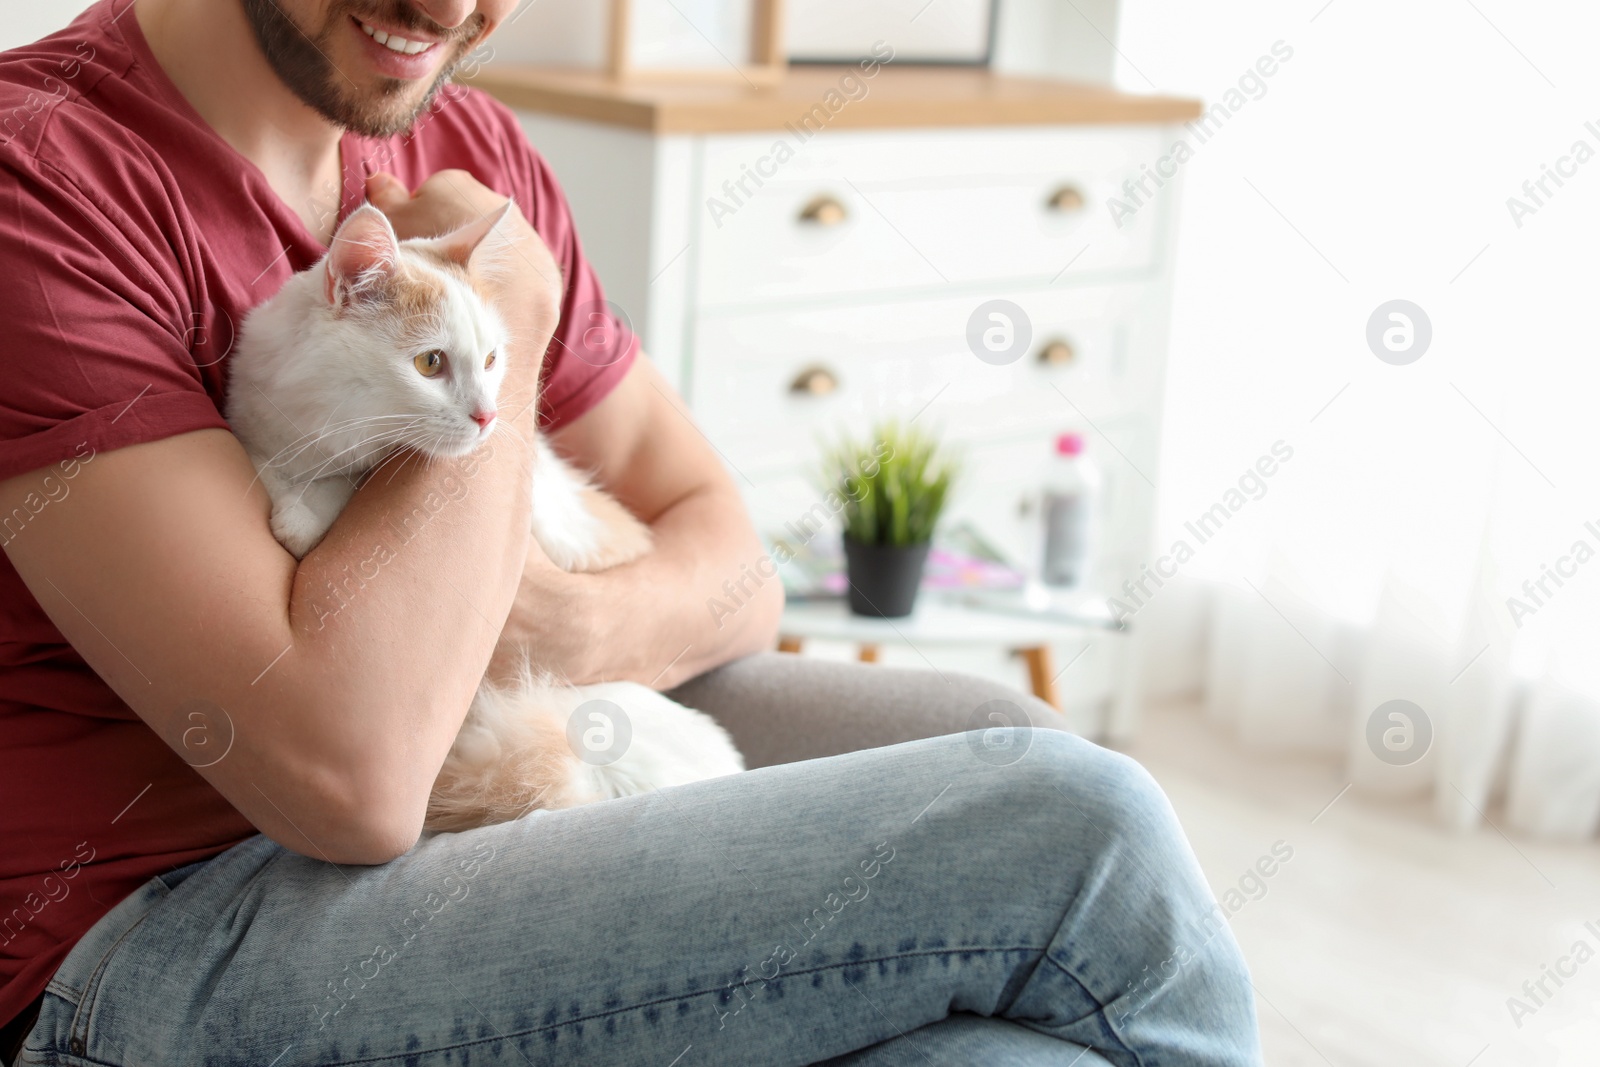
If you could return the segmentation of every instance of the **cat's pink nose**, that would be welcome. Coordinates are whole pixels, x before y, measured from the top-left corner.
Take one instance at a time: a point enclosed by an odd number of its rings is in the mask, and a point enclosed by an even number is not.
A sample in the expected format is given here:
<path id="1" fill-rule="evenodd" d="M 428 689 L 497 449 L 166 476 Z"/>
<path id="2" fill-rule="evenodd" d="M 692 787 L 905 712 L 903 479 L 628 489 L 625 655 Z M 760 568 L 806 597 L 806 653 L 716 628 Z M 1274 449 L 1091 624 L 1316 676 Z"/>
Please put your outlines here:
<path id="1" fill-rule="evenodd" d="M 478 424 L 482 429 L 487 429 L 494 421 L 497 416 L 497 411 L 492 409 L 474 412 L 471 416 L 474 422 Z"/>

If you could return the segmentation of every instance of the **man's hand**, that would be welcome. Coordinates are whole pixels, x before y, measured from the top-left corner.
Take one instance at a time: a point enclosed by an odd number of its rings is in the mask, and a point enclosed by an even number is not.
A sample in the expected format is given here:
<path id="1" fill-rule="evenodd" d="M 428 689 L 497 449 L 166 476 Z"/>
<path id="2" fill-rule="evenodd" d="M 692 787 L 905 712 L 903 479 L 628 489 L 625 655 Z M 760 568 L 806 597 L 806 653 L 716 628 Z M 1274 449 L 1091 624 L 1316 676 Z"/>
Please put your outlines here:
<path id="1" fill-rule="evenodd" d="M 500 217 L 490 233 L 484 239 L 472 261 L 473 277 L 489 300 L 506 313 L 506 323 L 513 328 L 518 357 L 508 367 L 503 399 L 507 406 L 532 412 L 532 403 L 521 403 L 515 393 L 534 398 L 545 349 L 559 319 L 562 295 L 562 276 L 548 248 L 514 203 L 482 184 L 466 170 L 441 170 L 430 177 L 412 193 L 391 173 L 372 174 L 367 183 L 368 200 L 385 213 L 400 240 L 436 237 Z M 533 333 L 515 329 L 530 314 Z"/>

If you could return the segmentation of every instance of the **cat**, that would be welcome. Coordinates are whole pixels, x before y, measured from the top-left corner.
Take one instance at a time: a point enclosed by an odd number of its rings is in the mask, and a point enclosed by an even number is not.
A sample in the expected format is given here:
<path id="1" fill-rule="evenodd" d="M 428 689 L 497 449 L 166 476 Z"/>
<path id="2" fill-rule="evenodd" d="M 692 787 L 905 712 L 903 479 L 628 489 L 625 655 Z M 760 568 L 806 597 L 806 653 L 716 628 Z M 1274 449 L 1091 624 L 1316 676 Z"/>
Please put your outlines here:
<path id="1" fill-rule="evenodd" d="M 499 225 L 510 206 L 438 238 L 399 241 L 383 212 L 365 203 L 340 224 L 326 256 L 248 314 L 231 360 L 224 416 L 249 455 L 272 502 L 270 525 L 275 538 L 299 560 L 319 543 L 365 475 L 403 446 L 440 458 L 465 456 L 489 439 L 497 424 L 496 404 L 507 361 L 508 330 L 479 288 L 506 252 Z M 515 819 L 535 809 L 554 809 L 740 772 L 744 761 L 726 732 L 710 718 L 633 682 L 571 687 L 533 669 L 526 654 L 516 682 L 502 686 L 483 680 L 430 794 L 425 830 L 456 831 Z M 543 436 L 534 436 L 532 534 L 555 564 L 568 571 L 597 572 L 635 559 L 651 550 L 650 530 L 558 456 Z M 603 742 L 596 753 L 584 738 Z"/>

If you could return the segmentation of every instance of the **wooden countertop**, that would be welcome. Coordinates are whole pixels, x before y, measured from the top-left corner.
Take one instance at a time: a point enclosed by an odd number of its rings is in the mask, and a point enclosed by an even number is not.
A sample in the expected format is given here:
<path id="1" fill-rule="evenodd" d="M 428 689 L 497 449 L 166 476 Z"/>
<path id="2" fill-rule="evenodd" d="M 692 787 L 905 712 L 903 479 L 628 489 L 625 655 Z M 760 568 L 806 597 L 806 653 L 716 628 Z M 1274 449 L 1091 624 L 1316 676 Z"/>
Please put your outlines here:
<path id="1" fill-rule="evenodd" d="M 999 74 L 968 68 L 880 68 L 874 77 L 867 78 L 854 67 L 804 66 L 790 68 L 780 82 L 769 86 L 755 86 L 736 79 L 716 84 L 614 81 L 600 72 L 492 64 L 467 81 L 511 107 L 661 134 L 678 134 L 778 130 L 822 109 L 828 128 L 853 129 L 946 126 L 1155 123 L 1188 121 L 1202 113 L 1199 101 L 1173 97 L 1133 95 L 1097 86 Z M 854 100 L 845 86 L 856 84 Z"/>

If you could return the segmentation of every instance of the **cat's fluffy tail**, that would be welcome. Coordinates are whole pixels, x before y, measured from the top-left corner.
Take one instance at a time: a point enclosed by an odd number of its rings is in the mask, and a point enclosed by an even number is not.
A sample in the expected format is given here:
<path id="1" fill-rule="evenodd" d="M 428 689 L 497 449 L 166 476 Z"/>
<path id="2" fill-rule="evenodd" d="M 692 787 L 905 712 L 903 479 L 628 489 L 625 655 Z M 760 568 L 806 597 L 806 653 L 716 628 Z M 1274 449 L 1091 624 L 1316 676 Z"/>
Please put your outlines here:
<path id="1" fill-rule="evenodd" d="M 505 686 L 482 684 L 432 790 L 425 827 L 431 831 L 459 831 L 512 820 L 538 809 L 553 810 L 743 771 L 743 760 L 727 733 L 705 714 L 682 706 L 641 684 L 613 683 L 579 687 L 567 685 L 524 664 L 515 683 Z"/>

